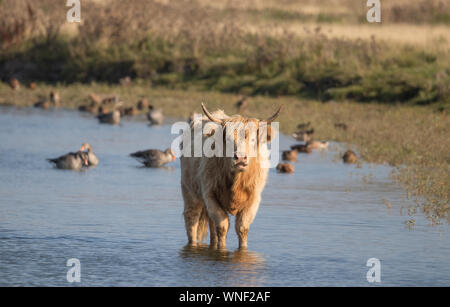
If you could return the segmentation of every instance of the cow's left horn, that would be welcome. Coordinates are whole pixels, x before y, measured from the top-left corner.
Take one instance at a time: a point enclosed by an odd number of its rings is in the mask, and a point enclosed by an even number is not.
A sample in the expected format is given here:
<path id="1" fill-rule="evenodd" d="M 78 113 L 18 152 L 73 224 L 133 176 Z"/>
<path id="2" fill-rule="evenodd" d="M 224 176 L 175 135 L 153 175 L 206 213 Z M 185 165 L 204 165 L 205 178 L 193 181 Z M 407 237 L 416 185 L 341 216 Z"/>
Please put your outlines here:
<path id="1" fill-rule="evenodd" d="M 222 125 L 223 123 L 224 122 L 220 119 L 218 119 L 213 116 L 210 113 L 206 108 L 204 104 L 202 102 L 201 106 L 202 104 L 202 109 L 205 114 L 210 120 L 214 122 Z"/>
<path id="2" fill-rule="evenodd" d="M 269 124 L 276 119 L 279 115 L 282 109 L 283 105 L 281 105 L 275 113 L 265 121 Z"/>

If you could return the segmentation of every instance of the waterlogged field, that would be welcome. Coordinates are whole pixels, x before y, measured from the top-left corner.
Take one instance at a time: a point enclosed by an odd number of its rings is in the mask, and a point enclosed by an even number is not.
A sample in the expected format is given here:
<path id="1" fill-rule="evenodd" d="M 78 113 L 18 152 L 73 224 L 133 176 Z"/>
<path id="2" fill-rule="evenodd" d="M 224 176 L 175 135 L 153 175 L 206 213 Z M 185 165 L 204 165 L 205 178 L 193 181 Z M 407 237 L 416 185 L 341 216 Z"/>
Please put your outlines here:
<path id="1" fill-rule="evenodd" d="M 281 131 L 289 135 L 295 131 L 297 124 L 311 122 L 317 140 L 333 140 L 346 144 L 342 150 L 351 149 L 358 151 L 362 160 L 369 163 L 388 164 L 394 167 L 396 180 L 406 188 L 408 196 L 415 200 L 408 209 L 412 217 L 410 223 L 415 223 L 413 216 L 416 211 L 425 213 L 432 224 L 446 223 L 450 221 L 449 208 L 450 191 L 448 187 L 450 183 L 450 161 L 448 157 L 450 122 L 447 112 L 440 112 L 428 107 L 373 104 L 361 104 L 347 101 L 323 103 L 313 100 L 307 100 L 290 97 L 273 98 L 261 96 L 248 98 L 248 117 L 268 118 L 280 105 L 284 106 L 279 118 Z M 200 102 L 205 102 L 210 110 L 223 109 L 228 114 L 236 114 L 235 102 L 243 96 L 192 90 L 171 90 L 158 87 L 150 87 L 144 83 L 135 82 L 128 86 L 119 86 L 103 84 L 56 86 L 39 84 L 35 90 L 25 89 L 14 91 L 6 84 L 0 83 L 0 105 L 29 106 L 48 97 L 50 91 L 55 90 L 61 95 L 61 106 L 73 109 L 90 104 L 89 93 L 95 93 L 102 98 L 117 94 L 125 107 L 133 107 L 141 98 L 147 98 L 156 108 L 162 108 L 167 116 L 186 119 L 192 111 L 201 112 Z M 349 129 L 336 128 L 335 123 L 345 123 Z M 140 111 L 141 116 L 145 116 L 146 111 Z"/>
<path id="2" fill-rule="evenodd" d="M 143 168 L 127 154 L 141 149 L 169 147 L 175 135 L 170 135 L 170 120 L 162 127 L 149 127 L 142 116 L 133 121 L 124 119 L 120 126 L 101 125 L 90 116 L 67 110 L 44 111 L 28 108 L 0 107 L 0 114 L 0 286 L 27 285 L 136 286 L 350 286 L 371 285 L 366 278 L 368 258 L 378 258 L 381 263 L 381 285 L 423 286 L 427 285 L 444 286 L 450 283 L 450 250 L 448 224 L 431 227 L 427 219 L 418 212 L 414 228 L 407 228 L 404 223 L 409 218 L 407 208 L 411 203 L 403 189 L 390 178 L 391 166 L 362 163 L 361 167 L 345 165 L 335 158 L 343 145 L 333 142 L 328 150 L 299 156 L 294 175 L 282 175 L 271 169 L 259 212 L 250 230 L 248 251 L 238 251 L 233 224 L 227 241 L 227 251 L 219 252 L 204 245 L 197 248 L 187 247 L 182 212 L 183 205 L 180 189 L 179 160 L 161 169 Z M 100 159 L 99 166 L 80 172 L 55 170 L 45 159 L 76 150 L 84 142 L 89 142 Z M 71 257 L 79 259 L 81 267 L 81 283 L 68 284 L 66 277 L 69 268 L 65 265 Z M 294 142 L 291 138 L 280 135 L 280 148 L 285 149 Z"/>
<path id="3" fill-rule="evenodd" d="M 450 161 L 448 157 L 450 122 L 448 118 L 450 107 L 450 30 L 450 4 L 443 0 L 402 0 L 383 2 L 381 6 L 382 23 L 369 23 L 367 19 L 367 1 L 343 0 L 267 0 L 193 1 L 133 0 L 131 4 L 120 0 L 82 1 L 80 23 L 71 23 L 66 20 L 68 8 L 57 0 L 43 0 L 33 3 L 23 0 L 2 0 L 0 7 L 0 104 L 29 105 L 48 96 L 50 87 L 60 89 L 64 107 L 75 107 L 86 103 L 86 93 L 108 94 L 119 92 L 128 106 L 143 97 L 157 98 L 155 105 L 163 106 L 167 115 L 184 117 L 198 108 L 199 101 L 207 97 L 209 105 L 235 111 L 231 104 L 243 95 L 249 96 L 251 115 L 265 116 L 269 110 L 282 103 L 286 104 L 282 130 L 291 134 L 299 122 L 312 121 L 318 138 L 335 140 L 355 145 L 365 162 L 388 163 L 397 168 L 396 180 L 404 186 L 415 202 L 409 209 L 410 213 L 424 212 L 433 224 L 450 221 Z M 11 91 L 6 83 L 19 80 L 23 88 L 38 83 L 36 91 Z M 334 128 L 336 121 L 348 124 L 348 131 L 340 131 Z"/>

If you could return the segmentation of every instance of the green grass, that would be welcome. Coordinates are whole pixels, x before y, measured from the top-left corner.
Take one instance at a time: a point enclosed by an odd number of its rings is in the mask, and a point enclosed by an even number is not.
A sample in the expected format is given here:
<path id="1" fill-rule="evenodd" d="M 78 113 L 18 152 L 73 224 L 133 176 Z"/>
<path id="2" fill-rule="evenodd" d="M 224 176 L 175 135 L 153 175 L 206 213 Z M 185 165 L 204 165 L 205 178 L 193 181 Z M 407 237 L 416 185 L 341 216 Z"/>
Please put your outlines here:
<path id="1" fill-rule="evenodd" d="M 13 75 L 23 76 L 22 80 L 63 83 L 68 84 L 78 82 L 87 83 L 94 81 L 117 83 L 124 75 L 136 79 L 144 79 L 171 88 L 192 88 L 250 95 L 283 96 L 287 95 L 320 100 L 352 100 L 360 102 L 431 104 L 447 105 L 450 100 L 450 65 L 445 56 L 409 47 L 395 47 L 376 41 L 354 41 L 331 39 L 320 35 L 301 40 L 295 39 L 264 37 L 249 34 L 234 42 L 235 46 L 206 43 L 197 53 L 185 48 L 188 42 L 170 40 L 159 37 L 146 37 L 134 43 L 82 45 L 77 39 L 58 38 L 53 41 L 27 42 L 20 46 L 0 52 L 0 77 L 4 80 Z"/>

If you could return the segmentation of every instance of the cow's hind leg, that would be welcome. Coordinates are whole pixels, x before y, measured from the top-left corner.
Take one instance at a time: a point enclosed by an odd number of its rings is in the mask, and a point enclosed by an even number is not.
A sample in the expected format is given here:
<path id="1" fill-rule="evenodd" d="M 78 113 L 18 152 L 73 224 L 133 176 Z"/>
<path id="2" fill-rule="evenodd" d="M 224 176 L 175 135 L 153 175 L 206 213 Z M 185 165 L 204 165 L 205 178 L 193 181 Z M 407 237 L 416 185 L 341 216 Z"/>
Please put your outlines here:
<path id="1" fill-rule="evenodd" d="M 197 244 L 198 236 L 198 229 L 203 209 L 203 203 L 192 198 L 186 188 L 182 187 L 182 191 L 184 202 L 184 214 L 183 212 L 185 222 L 185 226 L 188 239 L 188 244 L 194 246 Z"/>
<path id="2" fill-rule="evenodd" d="M 250 226 L 254 219 L 256 215 L 259 205 L 260 199 L 259 201 L 259 197 L 251 206 L 241 211 L 236 215 L 235 228 L 239 241 L 239 248 L 243 249 L 247 247 L 247 239 Z"/>

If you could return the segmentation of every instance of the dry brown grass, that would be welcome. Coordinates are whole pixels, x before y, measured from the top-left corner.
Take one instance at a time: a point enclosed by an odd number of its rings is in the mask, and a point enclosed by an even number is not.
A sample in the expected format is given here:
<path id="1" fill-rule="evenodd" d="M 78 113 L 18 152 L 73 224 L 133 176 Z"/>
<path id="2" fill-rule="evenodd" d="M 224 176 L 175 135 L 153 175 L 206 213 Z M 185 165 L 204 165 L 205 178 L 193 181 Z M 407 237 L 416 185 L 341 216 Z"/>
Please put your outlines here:
<path id="1" fill-rule="evenodd" d="M 233 31 L 246 31 L 254 33 L 277 35 L 286 31 L 301 36 L 305 36 L 305 28 L 312 30 L 318 26 L 322 27 L 322 32 L 333 38 L 370 39 L 374 36 L 378 39 L 394 43 L 418 45 L 422 47 L 443 48 L 448 52 L 450 44 L 449 24 L 434 25 L 425 19 L 435 10 L 450 15 L 450 5 L 442 0 L 422 1 L 401 1 L 383 2 L 383 23 L 374 25 L 360 22 L 367 9 L 364 1 L 345 0 L 297 1 L 290 0 L 276 1 L 247 0 L 243 1 L 183 1 L 151 1 L 133 0 L 132 5 L 128 2 L 114 0 L 96 1 L 92 0 L 83 2 L 83 21 L 81 25 L 64 23 L 65 9 L 57 5 L 58 0 L 46 0 L 39 3 L 13 0 L 4 0 L 3 6 L 8 6 L 10 10 L 4 10 L 0 17 L 5 32 L 12 31 L 18 26 L 17 36 L 23 38 L 40 34 L 55 36 L 60 29 L 65 35 L 98 37 L 100 42 L 112 40 L 137 39 L 144 34 L 152 33 L 171 37 L 180 33 L 194 38 L 208 30 L 217 32 L 226 27 Z M 318 15 L 329 16 L 345 16 L 338 22 L 315 22 Z M 279 18 L 268 18 L 273 10 Z M 282 13 L 291 14 L 296 13 L 304 15 L 286 16 Z M 421 16 L 425 16 L 421 23 L 416 20 Z M 310 16 L 313 18 L 301 18 Z"/>
<path id="2" fill-rule="evenodd" d="M 38 37 L 44 37 L 48 41 L 55 39 L 59 35 L 61 27 L 66 22 L 66 7 L 61 5 L 61 2 L 56 0 L 39 0 L 38 6 L 34 1 L 16 0 L 2 0 L 0 3 L 0 48 L 4 49 L 16 44 L 20 43 L 26 40 Z"/>
<path id="3" fill-rule="evenodd" d="M 286 24 L 269 23 L 265 22 L 264 25 L 257 25 L 254 23 L 250 23 L 245 26 L 245 30 L 251 33 L 262 33 L 270 35 L 277 36 L 287 31 L 295 34 L 300 37 L 305 38 L 317 28 L 321 28 L 321 33 L 326 34 L 330 38 L 357 40 L 368 40 L 375 38 L 379 41 L 384 41 L 392 45 L 410 45 L 426 49 L 430 51 L 446 52 L 450 52 L 450 31 L 449 26 L 441 25 L 422 25 L 400 24 L 391 24 L 387 25 L 383 24 L 377 25 L 363 24 L 359 26 L 343 24 L 325 24 L 298 22 L 290 22 Z"/>

